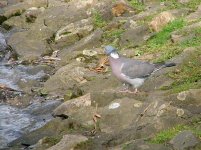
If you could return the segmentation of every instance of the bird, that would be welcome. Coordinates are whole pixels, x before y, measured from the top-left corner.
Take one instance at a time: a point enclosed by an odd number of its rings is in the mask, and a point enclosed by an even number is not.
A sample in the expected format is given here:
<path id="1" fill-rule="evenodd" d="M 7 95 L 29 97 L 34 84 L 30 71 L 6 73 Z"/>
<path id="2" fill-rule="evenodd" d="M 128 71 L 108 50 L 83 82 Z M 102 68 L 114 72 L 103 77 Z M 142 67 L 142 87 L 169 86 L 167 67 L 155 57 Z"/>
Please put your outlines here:
<path id="1" fill-rule="evenodd" d="M 123 82 L 124 87 L 123 90 L 119 90 L 122 92 L 126 92 L 135 93 L 135 95 L 138 91 L 138 88 L 142 85 L 147 78 L 155 72 L 163 68 L 167 67 L 171 67 L 177 65 L 174 63 L 163 63 L 165 64 L 152 63 L 138 60 L 124 57 L 118 54 L 117 49 L 112 46 L 108 45 L 106 46 L 105 47 L 105 54 L 108 55 L 109 59 L 109 63 L 111 67 L 113 75 L 117 77 L 121 82 Z M 132 90 L 128 90 L 131 86 Z"/>

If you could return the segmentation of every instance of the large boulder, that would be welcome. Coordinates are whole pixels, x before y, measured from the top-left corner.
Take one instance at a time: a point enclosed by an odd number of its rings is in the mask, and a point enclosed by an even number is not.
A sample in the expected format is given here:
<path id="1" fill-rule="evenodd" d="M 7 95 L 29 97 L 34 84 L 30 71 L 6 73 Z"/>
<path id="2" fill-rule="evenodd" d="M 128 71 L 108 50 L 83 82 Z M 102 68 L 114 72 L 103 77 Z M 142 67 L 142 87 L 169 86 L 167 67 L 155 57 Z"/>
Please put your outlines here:
<path id="1" fill-rule="evenodd" d="M 194 135 L 191 131 L 186 131 L 188 130 L 184 131 L 183 131 L 174 137 L 170 142 L 173 146 L 175 149 L 180 150 L 190 149 L 193 148 L 200 142 Z"/>
<path id="2" fill-rule="evenodd" d="M 65 47 L 73 44 L 89 34 L 93 31 L 93 28 L 92 21 L 89 17 L 89 19 L 85 19 L 78 21 L 74 23 L 68 24 L 67 26 L 63 27 L 56 32 L 55 36 L 55 40 L 57 47 Z"/>
<path id="3" fill-rule="evenodd" d="M 75 83 L 76 84 L 80 86 L 86 82 L 87 82 L 86 78 L 88 77 L 86 76 L 94 76 L 94 74 L 87 69 L 78 65 L 80 64 L 77 62 L 74 63 L 72 63 L 60 68 L 54 75 L 50 77 L 50 79 L 45 82 L 44 86 L 44 90 L 49 93 L 58 95 L 61 94 L 65 94 L 66 90 L 67 90 L 73 87 Z"/>
<path id="4" fill-rule="evenodd" d="M 99 47 L 101 44 L 101 40 L 103 32 L 101 29 L 98 29 L 96 30 L 92 33 L 85 37 L 80 40 L 73 45 L 63 49 L 59 52 L 59 56 L 61 59 L 60 65 L 64 65 L 68 63 L 68 58 L 70 54 L 71 56 L 73 51 L 78 51 L 86 49 L 91 49 L 97 47 Z"/>

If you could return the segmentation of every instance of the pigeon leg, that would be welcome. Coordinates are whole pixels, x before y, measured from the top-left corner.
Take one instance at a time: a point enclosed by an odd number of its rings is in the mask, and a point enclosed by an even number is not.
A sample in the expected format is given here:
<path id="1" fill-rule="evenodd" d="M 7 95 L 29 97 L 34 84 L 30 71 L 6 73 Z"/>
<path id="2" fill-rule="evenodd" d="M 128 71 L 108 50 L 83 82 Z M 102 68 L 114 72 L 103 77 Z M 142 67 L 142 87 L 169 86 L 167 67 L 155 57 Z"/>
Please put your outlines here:
<path id="1" fill-rule="evenodd" d="M 128 93 L 138 94 L 137 93 L 139 92 L 137 88 L 136 87 L 134 91 L 129 90 Z"/>
<path id="2" fill-rule="evenodd" d="M 119 92 L 128 92 L 129 90 L 128 91 L 129 85 L 125 83 L 123 83 L 123 85 L 119 90 Z"/>

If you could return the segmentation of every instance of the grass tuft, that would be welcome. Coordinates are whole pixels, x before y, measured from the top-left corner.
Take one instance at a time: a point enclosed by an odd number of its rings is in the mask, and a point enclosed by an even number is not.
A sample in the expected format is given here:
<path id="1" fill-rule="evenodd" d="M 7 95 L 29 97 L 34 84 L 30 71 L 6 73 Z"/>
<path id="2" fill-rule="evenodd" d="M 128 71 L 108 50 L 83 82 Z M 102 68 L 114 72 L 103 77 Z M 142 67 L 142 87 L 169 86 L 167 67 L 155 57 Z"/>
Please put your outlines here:
<path id="1" fill-rule="evenodd" d="M 159 144 L 168 142 L 170 140 L 180 132 L 185 130 L 189 130 L 192 131 L 199 139 L 201 136 L 201 132 L 195 127 L 197 126 L 182 125 L 178 125 L 174 127 L 160 132 L 156 134 L 154 138 L 149 141 L 150 143 L 154 143 Z"/>
<path id="2" fill-rule="evenodd" d="M 137 11 L 137 13 L 141 12 L 145 10 L 145 5 L 143 3 L 139 2 L 137 1 L 139 0 L 129 0 L 129 4 Z"/>
<path id="3" fill-rule="evenodd" d="M 101 28 L 105 26 L 106 24 L 106 22 L 102 17 L 100 13 L 101 12 L 95 11 L 94 11 L 92 16 L 92 20 L 95 27 L 97 28 Z"/>
<path id="4" fill-rule="evenodd" d="M 178 19 L 176 20 L 175 20 L 171 22 L 166 26 L 162 29 L 163 30 L 159 32 L 149 40 L 147 44 L 149 45 L 146 45 L 150 48 L 157 48 L 164 45 L 170 38 L 172 32 L 179 29 L 183 28 L 185 25 L 185 21 L 182 19 Z"/>

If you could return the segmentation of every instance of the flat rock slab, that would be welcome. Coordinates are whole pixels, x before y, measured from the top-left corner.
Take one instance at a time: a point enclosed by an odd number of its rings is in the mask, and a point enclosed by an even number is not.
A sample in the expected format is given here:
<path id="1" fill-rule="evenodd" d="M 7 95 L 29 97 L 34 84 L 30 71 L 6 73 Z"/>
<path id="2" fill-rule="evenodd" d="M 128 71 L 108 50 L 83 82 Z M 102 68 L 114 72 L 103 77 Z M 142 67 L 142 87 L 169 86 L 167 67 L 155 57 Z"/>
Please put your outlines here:
<path id="1" fill-rule="evenodd" d="M 88 140 L 88 138 L 84 136 L 80 135 L 64 135 L 60 142 L 57 144 L 47 149 L 48 150 L 69 150 L 74 148 L 72 147 L 75 147 L 78 143 L 83 142 L 87 140 Z"/>
<path id="2" fill-rule="evenodd" d="M 183 131 L 174 137 L 170 142 L 172 144 L 175 149 L 179 150 L 183 150 L 195 147 L 199 142 L 199 141 L 194 135 L 191 131 L 186 131 L 188 130 L 184 131 Z"/>

